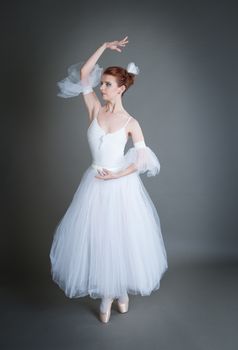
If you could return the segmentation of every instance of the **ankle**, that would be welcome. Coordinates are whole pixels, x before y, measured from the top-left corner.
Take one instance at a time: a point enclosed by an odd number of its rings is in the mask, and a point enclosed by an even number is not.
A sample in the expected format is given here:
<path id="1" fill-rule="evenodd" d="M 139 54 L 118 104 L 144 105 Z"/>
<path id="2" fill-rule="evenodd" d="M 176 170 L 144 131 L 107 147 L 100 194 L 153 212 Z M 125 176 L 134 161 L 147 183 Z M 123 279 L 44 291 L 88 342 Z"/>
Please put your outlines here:
<path id="1" fill-rule="evenodd" d="M 128 295 L 122 295 L 124 296 L 120 296 L 118 299 L 118 302 L 122 304 L 126 303 L 130 300 L 129 299 Z"/>
<path id="2" fill-rule="evenodd" d="M 113 299 L 111 298 L 103 298 L 100 305 L 100 312 L 102 313 L 106 313 L 111 305 L 113 301 Z"/>

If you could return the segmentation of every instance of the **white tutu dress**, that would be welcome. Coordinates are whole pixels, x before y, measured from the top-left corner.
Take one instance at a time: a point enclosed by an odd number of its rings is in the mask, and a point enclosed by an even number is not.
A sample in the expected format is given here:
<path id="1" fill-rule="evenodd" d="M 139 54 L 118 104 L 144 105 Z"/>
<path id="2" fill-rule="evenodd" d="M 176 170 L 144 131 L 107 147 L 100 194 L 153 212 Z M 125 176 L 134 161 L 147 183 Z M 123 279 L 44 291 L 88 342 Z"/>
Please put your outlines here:
<path id="1" fill-rule="evenodd" d="M 52 279 L 56 282 L 69 298 L 82 297 L 88 295 L 93 298 L 117 298 L 128 293 L 132 294 L 149 295 L 160 287 L 160 279 L 168 267 L 166 252 L 162 236 L 159 215 L 139 175 L 145 173 L 149 176 L 154 176 L 160 172 L 160 163 L 153 151 L 143 142 L 136 142 L 124 155 L 124 150 L 128 139 L 125 128 L 131 117 L 127 121 L 125 125 L 115 132 L 107 133 L 101 128 L 95 116 L 87 131 L 87 136 L 92 158 L 92 163 L 85 171 L 69 206 L 66 212 L 55 229 L 50 255 Z M 134 162 L 139 170 L 128 175 L 113 179 L 106 180 L 96 178 L 99 169 L 104 168 L 114 171 L 118 171 L 127 167 Z M 92 90 L 92 86 L 88 90 L 83 93 L 87 93 Z"/>

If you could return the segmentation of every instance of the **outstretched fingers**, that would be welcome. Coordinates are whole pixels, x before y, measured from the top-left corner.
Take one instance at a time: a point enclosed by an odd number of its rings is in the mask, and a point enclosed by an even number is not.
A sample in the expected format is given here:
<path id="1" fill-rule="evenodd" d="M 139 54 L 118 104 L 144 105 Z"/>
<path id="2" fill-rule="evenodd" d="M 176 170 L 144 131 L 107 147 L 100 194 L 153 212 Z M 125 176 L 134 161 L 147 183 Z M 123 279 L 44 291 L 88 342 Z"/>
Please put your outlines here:
<path id="1" fill-rule="evenodd" d="M 119 40 L 119 44 L 122 46 L 125 46 L 129 41 L 125 39 L 129 37 L 127 36 L 125 37 L 125 38 L 120 41 Z"/>
<path id="2" fill-rule="evenodd" d="M 120 46 L 125 47 L 126 45 L 129 41 L 125 39 L 128 37 L 126 37 L 122 40 L 117 42 L 116 48 L 117 51 L 121 52 L 121 49 L 118 47 L 117 46 Z"/>

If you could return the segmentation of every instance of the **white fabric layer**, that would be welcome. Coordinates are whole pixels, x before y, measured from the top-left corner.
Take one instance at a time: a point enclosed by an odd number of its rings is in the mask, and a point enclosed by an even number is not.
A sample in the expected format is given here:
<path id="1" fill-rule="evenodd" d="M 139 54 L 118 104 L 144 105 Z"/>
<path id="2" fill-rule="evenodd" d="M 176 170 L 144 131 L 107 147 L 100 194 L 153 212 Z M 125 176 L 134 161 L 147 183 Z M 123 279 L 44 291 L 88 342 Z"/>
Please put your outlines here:
<path id="1" fill-rule="evenodd" d="M 159 164 L 155 155 L 145 144 L 137 143 L 124 156 L 124 150 L 127 140 L 127 136 L 124 127 L 115 132 L 106 134 L 94 118 L 87 131 L 87 135 L 92 157 L 92 164 L 84 173 L 67 211 L 56 226 L 50 254 L 52 277 L 69 298 L 89 295 L 93 298 L 119 298 L 128 294 L 149 295 L 160 287 L 160 281 L 168 266 L 166 252 L 161 231 L 160 220 L 155 207 L 149 195 L 140 178 L 139 174 L 146 169 L 152 174 L 158 173 Z M 99 168 L 115 169 L 120 170 L 132 161 L 137 162 L 139 170 L 128 175 L 108 180 L 96 178 Z"/>
<path id="2" fill-rule="evenodd" d="M 136 143 L 135 142 L 134 147 L 129 148 L 124 157 L 124 162 L 125 160 L 126 167 L 133 163 L 136 165 L 137 171 L 140 174 L 147 173 L 145 174 L 149 177 L 157 175 L 160 171 L 160 164 L 159 160 L 155 154 L 149 147 L 144 144 L 144 146 L 138 147 Z"/>
<path id="3" fill-rule="evenodd" d="M 56 95 L 64 98 L 68 98 L 76 96 L 81 93 L 86 94 L 92 91 L 92 88 L 96 86 L 100 83 L 101 76 L 104 69 L 97 64 L 95 64 L 87 79 L 80 79 L 80 68 L 83 66 L 84 62 L 79 62 L 72 65 L 68 68 L 68 76 L 62 80 L 57 82 L 58 88 L 59 86 L 60 92 Z"/>
<path id="4" fill-rule="evenodd" d="M 112 133 L 106 133 L 99 125 L 96 118 L 94 118 L 89 127 L 87 131 L 87 136 L 92 158 L 93 165 L 97 167 L 105 167 L 110 170 L 114 171 L 120 170 L 123 166 L 125 161 L 124 158 L 124 149 L 127 141 L 127 137 L 124 128 Z"/>
<path id="5" fill-rule="evenodd" d="M 88 129 L 88 139 L 93 161 L 92 166 L 96 169 L 100 170 L 104 167 L 112 171 L 119 171 L 120 169 L 124 169 L 133 163 L 136 165 L 138 174 L 147 173 L 148 177 L 157 175 L 160 171 L 160 164 L 159 160 L 153 151 L 147 146 L 146 146 L 144 141 L 136 142 L 133 147 L 129 148 L 125 155 L 124 152 L 125 146 L 127 142 L 127 136 L 124 127 L 113 133 L 106 134 L 98 124 L 97 118 L 94 118 Z"/>
<path id="6" fill-rule="evenodd" d="M 160 220 L 156 210 L 140 178 L 137 173 L 106 181 L 96 178 L 97 172 L 90 166 L 84 174 L 79 185 L 67 210 L 56 229 L 50 255 L 53 279 L 62 289 L 69 298 L 85 296 L 89 294 L 93 298 L 117 298 L 128 293 L 132 294 L 149 295 L 160 287 L 160 280 L 167 267 L 166 253 L 161 232 Z"/>

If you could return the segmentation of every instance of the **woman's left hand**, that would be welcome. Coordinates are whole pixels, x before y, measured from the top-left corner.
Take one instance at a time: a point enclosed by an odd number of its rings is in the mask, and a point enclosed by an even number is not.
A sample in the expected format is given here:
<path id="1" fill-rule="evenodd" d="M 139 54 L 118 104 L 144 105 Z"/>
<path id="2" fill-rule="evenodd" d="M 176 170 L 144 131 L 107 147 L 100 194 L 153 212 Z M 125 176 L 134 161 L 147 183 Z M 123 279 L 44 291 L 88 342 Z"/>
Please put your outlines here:
<path id="1" fill-rule="evenodd" d="M 104 168 L 103 167 L 101 172 L 98 171 L 99 174 L 95 176 L 96 178 L 106 180 L 118 178 L 118 177 L 116 173 Z"/>

